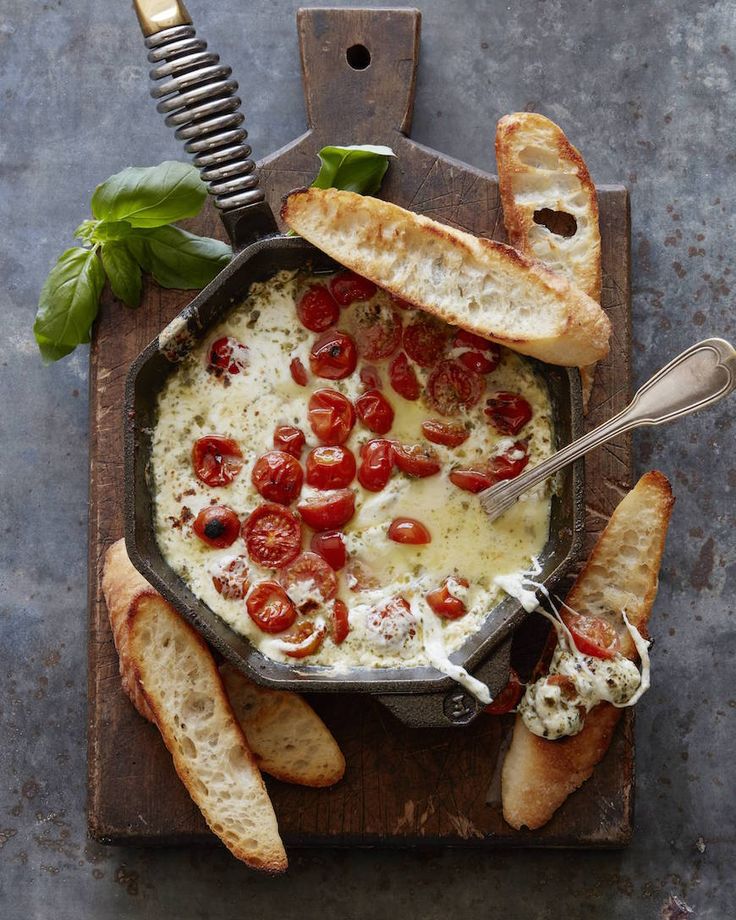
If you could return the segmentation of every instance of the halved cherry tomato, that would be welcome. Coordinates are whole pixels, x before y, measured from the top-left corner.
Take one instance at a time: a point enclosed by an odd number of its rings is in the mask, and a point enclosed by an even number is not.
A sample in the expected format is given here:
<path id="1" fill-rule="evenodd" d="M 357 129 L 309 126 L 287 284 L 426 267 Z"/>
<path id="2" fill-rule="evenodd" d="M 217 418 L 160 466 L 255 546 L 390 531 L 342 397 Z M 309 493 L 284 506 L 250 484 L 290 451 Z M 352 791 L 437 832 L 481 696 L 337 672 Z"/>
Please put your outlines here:
<path id="1" fill-rule="evenodd" d="M 209 351 L 209 368 L 219 375 L 226 372 L 232 375 L 236 375 L 245 370 L 248 363 L 248 347 L 229 335 L 217 339 L 211 345 Z"/>
<path id="2" fill-rule="evenodd" d="M 394 542 L 406 545 L 423 545 L 431 542 L 431 535 L 428 529 L 420 522 L 414 519 L 405 517 L 400 517 L 393 520 L 388 529 L 388 538 Z"/>
<path id="3" fill-rule="evenodd" d="M 394 462 L 399 470 L 414 478 L 422 478 L 433 475 L 439 472 L 442 466 L 436 451 L 433 447 L 423 444 L 405 445 L 397 442 L 393 444 Z"/>
<path id="4" fill-rule="evenodd" d="M 351 592 L 359 592 L 379 587 L 380 583 L 378 579 L 368 567 L 358 559 L 351 559 L 348 564 L 346 573 L 348 586 Z"/>
<path id="5" fill-rule="evenodd" d="M 458 355 L 458 360 L 467 368 L 481 374 L 491 373 L 498 365 L 501 355 L 500 347 L 486 340 L 479 336 L 464 330 L 458 330 L 453 341 L 453 349 L 469 349 Z"/>
<path id="6" fill-rule="evenodd" d="M 341 644 L 347 637 L 350 631 L 348 607 L 341 599 L 335 599 L 333 607 L 333 640 L 335 644 Z"/>
<path id="7" fill-rule="evenodd" d="M 307 372 L 300 358 L 295 357 L 290 360 L 290 371 L 292 378 L 296 384 L 303 387 L 307 385 L 308 381 L 308 377 Z"/>
<path id="8" fill-rule="evenodd" d="M 276 428 L 274 432 L 273 443 L 275 449 L 289 453 L 298 460 L 306 443 L 306 439 L 302 430 L 296 427 L 287 425 L 281 425 Z"/>
<path id="9" fill-rule="evenodd" d="M 358 416 L 365 427 L 378 434 L 386 434 L 392 426 L 394 419 L 394 410 L 390 403 L 379 390 L 369 390 L 357 398 L 355 406 Z"/>
<path id="10" fill-rule="evenodd" d="M 248 563 L 247 557 L 241 555 L 226 561 L 217 567 L 216 571 L 212 574 L 212 579 L 215 589 L 224 597 L 228 599 L 241 599 L 245 597 L 250 586 Z"/>
<path id="11" fill-rule="evenodd" d="M 263 455 L 255 462 L 251 476 L 252 482 L 257 490 L 266 500 L 288 505 L 297 498 L 301 490 L 303 482 L 303 474 L 300 464 L 291 454 L 278 450 L 272 450 Z"/>
<path id="12" fill-rule="evenodd" d="M 360 370 L 359 375 L 362 383 L 367 390 L 382 388 L 382 381 L 378 369 L 372 365 L 363 365 Z"/>
<path id="13" fill-rule="evenodd" d="M 481 397 L 484 387 L 483 377 L 454 360 L 444 360 L 439 363 L 432 372 L 427 382 L 428 397 L 431 404 L 441 415 L 451 416 L 476 404 Z"/>
<path id="14" fill-rule="evenodd" d="M 337 592 L 337 580 L 333 570 L 322 557 L 313 552 L 303 552 L 296 559 L 282 570 L 279 577 L 281 583 L 291 597 L 291 589 L 295 588 L 301 583 L 313 583 L 315 591 L 321 598 L 321 602 L 314 598 L 314 604 L 323 603 L 334 598 Z M 302 607 L 307 604 L 296 605 Z"/>
<path id="15" fill-rule="evenodd" d="M 461 425 L 455 425 L 447 423 L 434 419 L 430 419 L 422 423 L 422 432 L 428 441 L 450 447 L 456 447 L 465 442 L 468 438 L 470 434 L 469 430 Z"/>
<path id="16" fill-rule="evenodd" d="M 322 557 L 333 570 L 338 571 L 346 565 L 347 559 L 347 552 L 345 536 L 339 529 L 323 532 L 317 532 L 313 534 L 310 545 L 311 551 Z"/>
<path id="17" fill-rule="evenodd" d="M 563 610 L 561 618 L 570 631 L 580 653 L 603 659 L 612 659 L 620 649 L 620 642 L 615 627 L 605 619 L 596 615 L 575 613 L 568 610 Z"/>
<path id="18" fill-rule="evenodd" d="M 374 608 L 368 616 L 366 622 L 367 627 L 374 632 L 382 645 L 396 645 L 401 644 L 416 634 L 416 620 L 406 599 L 399 595 L 397 595 Z"/>
<path id="19" fill-rule="evenodd" d="M 447 577 L 441 586 L 429 592 L 426 596 L 427 602 L 435 614 L 444 618 L 453 620 L 462 617 L 466 612 L 466 607 L 463 601 L 451 593 L 449 586 Z M 456 578 L 455 581 L 459 584 L 467 588 L 469 583 L 465 578 Z"/>
<path id="20" fill-rule="evenodd" d="M 342 394 L 334 390 L 326 388 L 317 389 L 311 396 L 308 405 L 308 414 L 310 425 L 316 437 L 325 444 L 332 446 L 344 443 L 347 439 L 355 423 L 355 411 L 350 401 Z"/>
<path id="21" fill-rule="evenodd" d="M 400 352 L 391 362 L 389 368 L 389 378 L 392 388 L 400 395 L 406 399 L 413 401 L 418 399 L 420 394 L 420 385 L 414 367 L 410 364 L 406 355 L 404 352 Z"/>
<path id="22" fill-rule="evenodd" d="M 291 627 L 296 620 L 297 612 L 281 585 L 273 581 L 265 581 L 256 585 L 246 599 L 246 608 L 250 617 L 263 632 L 270 633 L 280 633 Z"/>
<path id="23" fill-rule="evenodd" d="M 394 460 L 393 445 L 391 441 L 384 439 L 373 439 L 362 446 L 360 451 L 361 463 L 358 472 L 358 480 L 363 487 L 369 491 L 377 492 L 384 488 L 390 479 Z"/>
<path id="24" fill-rule="evenodd" d="M 494 481 L 492 477 L 488 471 L 476 468 L 460 468 L 451 471 L 449 475 L 450 481 L 459 488 L 472 493 L 478 493 L 490 487 Z"/>
<path id="25" fill-rule="evenodd" d="M 240 532 L 240 522 L 236 513 L 230 508 L 226 506 L 210 505 L 201 510 L 195 519 L 192 526 L 195 534 L 204 542 L 213 547 L 222 548 L 230 546 L 237 538 Z"/>
<path id="26" fill-rule="evenodd" d="M 487 400 L 484 412 L 495 429 L 502 434 L 515 435 L 532 419 L 532 409 L 527 400 L 519 394 L 502 391 L 498 391 Z"/>
<path id="27" fill-rule="evenodd" d="M 192 454 L 192 461 L 195 473 L 200 480 L 209 486 L 218 487 L 226 486 L 236 478 L 243 466 L 243 454 L 237 442 L 233 439 L 217 435 L 210 435 L 198 439 L 193 445 Z"/>
<path id="28" fill-rule="evenodd" d="M 284 653 L 293 658 L 304 658 L 316 652 L 322 644 L 326 635 L 325 627 L 319 627 L 308 621 L 303 621 L 295 627 L 289 635 L 283 637 L 283 641 L 288 644 L 289 648 L 284 648 Z"/>
<path id="29" fill-rule="evenodd" d="M 298 299 L 296 307 L 298 316 L 303 326 L 314 332 L 323 332 L 338 321 L 340 311 L 338 305 L 328 290 L 326 286 L 319 284 L 313 284 Z"/>
<path id="30" fill-rule="evenodd" d="M 250 558 L 257 564 L 272 568 L 280 568 L 293 561 L 300 552 L 301 544 L 301 522 L 294 514 L 282 505 L 267 502 L 254 509 L 242 526 L 242 533 Z"/>
<path id="31" fill-rule="evenodd" d="M 340 528 L 352 518 L 355 510 L 355 493 L 347 488 L 326 493 L 302 500 L 297 507 L 304 522 L 314 530 L 321 531 Z"/>
<path id="32" fill-rule="evenodd" d="M 345 307 L 357 301 L 364 301 L 369 299 L 376 293 L 377 287 L 373 282 L 349 270 L 345 270 L 333 276 L 329 281 L 330 290 L 334 299 L 340 306 Z"/>
<path id="33" fill-rule="evenodd" d="M 354 319 L 358 349 L 362 358 L 369 361 L 384 359 L 393 354 L 401 344 L 402 324 L 400 318 L 387 299 L 380 297 L 369 302 L 360 304 L 355 308 Z"/>
<path id="34" fill-rule="evenodd" d="M 339 445 L 333 446 L 319 446 L 311 450 L 307 456 L 306 463 L 306 479 L 308 484 L 316 488 L 325 490 L 343 488 L 347 487 L 353 480 L 356 470 L 356 461 L 351 451 Z"/>
<path id="35" fill-rule="evenodd" d="M 529 459 L 526 444 L 522 442 L 516 442 L 503 453 L 492 458 L 488 463 L 486 468 L 494 483 L 514 478 L 526 467 Z"/>
<path id="36" fill-rule="evenodd" d="M 357 352 L 355 342 L 348 334 L 336 330 L 325 332 L 313 345 L 310 352 L 310 366 L 313 373 L 322 378 L 332 380 L 344 379 L 352 374 L 357 364 Z"/>
<path id="37" fill-rule="evenodd" d="M 447 337 L 446 327 L 427 317 L 419 319 L 405 327 L 403 334 L 403 347 L 407 355 L 421 367 L 433 367 L 439 360 L 444 351 Z"/>
<path id="38" fill-rule="evenodd" d="M 495 715 L 505 714 L 511 712 L 518 704 L 524 691 L 524 686 L 515 670 L 510 667 L 508 681 L 505 687 L 495 696 L 490 704 L 485 707 L 485 712 Z"/>

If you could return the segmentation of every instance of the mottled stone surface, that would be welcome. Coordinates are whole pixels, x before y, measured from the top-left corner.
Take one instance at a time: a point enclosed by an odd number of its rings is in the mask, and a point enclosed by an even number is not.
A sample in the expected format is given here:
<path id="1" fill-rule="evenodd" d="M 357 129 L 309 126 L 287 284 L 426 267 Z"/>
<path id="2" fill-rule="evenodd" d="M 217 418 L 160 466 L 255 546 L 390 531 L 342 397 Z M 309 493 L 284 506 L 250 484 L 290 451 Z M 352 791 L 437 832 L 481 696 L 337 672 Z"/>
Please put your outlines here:
<path id="1" fill-rule="evenodd" d="M 639 470 L 656 465 L 672 477 L 678 500 L 655 616 L 654 687 L 638 709 L 638 828 L 631 848 L 619 853 L 310 852 L 293 854 L 290 874 L 277 882 L 254 877 L 219 849 L 119 850 L 89 844 L 85 834 L 86 349 L 50 369 L 41 368 L 29 331 L 42 278 L 82 217 L 93 185 L 128 164 L 151 164 L 179 153 L 147 96 L 145 58 L 129 4 L 103 0 L 4 0 L 0 6 L 0 206 L 3 274 L 0 296 L 3 324 L 0 478 L 4 515 L 0 584 L 0 916 L 28 920 L 96 918 L 369 918 L 402 917 L 632 918 L 684 917 L 687 903 L 699 920 L 720 920 L 733 914 L 736 809 L 734 795 L 735 666 L 734 449 L 732 402 L 672 427 L 635 436 Z M 625 181 L 633 194 L 635 376 L 642 379 L 684 346 L 711 333 L 734 337 L 733 254 L 736 4 L 731 0 L 701 4 L 680 0 L 641 2 L 426 2 L 414 133 L 417 139 L 480 167 L 492 169 L 492 125 L 506 111 L 528 107 L 555 117 L 581 147 L 597 182 Z M 256 153 L 274 150 L 304 129 L 292 1 L 189 3 L 201 32 L 234 68 L 241 82 Z"/>

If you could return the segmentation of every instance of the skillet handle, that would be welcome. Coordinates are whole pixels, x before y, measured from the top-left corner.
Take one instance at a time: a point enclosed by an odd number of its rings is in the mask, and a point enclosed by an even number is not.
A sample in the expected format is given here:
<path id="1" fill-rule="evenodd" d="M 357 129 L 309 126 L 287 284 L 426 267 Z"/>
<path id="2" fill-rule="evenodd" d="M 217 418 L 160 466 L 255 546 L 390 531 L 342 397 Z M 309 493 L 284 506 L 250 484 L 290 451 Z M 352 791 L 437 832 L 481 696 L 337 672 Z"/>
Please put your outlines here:
<path id="1" fill-rule="evenodd" d="M 190 15 L 181 0 L 134 0 L 134 6 L 148 50 L 148 61 L 154 65 L 149 77 L 155 82 L 150 95 L 159 101 L 156 109 L 166 116 L 166 124 L 176 129 L 175 137 L 183 142 L 223 217 L 223 221 L 236 249 L 267 234 L 277 232 L 277 226 L 260 187 L 245 128 L 240 98 L 235 94 L 239 84 L 231 79 L 232 69 L 221 64 L 219 56 L 208 51 L 206 42 L 197 38 Z"/>

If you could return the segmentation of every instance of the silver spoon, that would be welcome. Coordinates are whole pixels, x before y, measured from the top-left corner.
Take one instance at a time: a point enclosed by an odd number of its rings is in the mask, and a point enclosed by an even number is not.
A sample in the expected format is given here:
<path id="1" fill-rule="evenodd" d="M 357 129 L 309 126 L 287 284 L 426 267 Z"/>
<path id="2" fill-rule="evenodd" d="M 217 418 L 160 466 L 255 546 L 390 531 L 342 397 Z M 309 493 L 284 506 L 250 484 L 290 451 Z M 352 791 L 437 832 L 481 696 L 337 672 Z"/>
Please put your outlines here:
<path id="1" fill-rule="evenodd" d="M 730 343 L 721 338 L 710 338 L 692 346 L 678 356 L 648 380 L 638 391 L 629 405 L 610 420 L 563 448 L 541 463 L 511 480 L 501 482 L 479 493 L 481 503 L 491 521 L 503 514 L 523 493 L 546 479 L 597 446 L 628 430 L 645 425 L 659 425 L 676 419 L 713 404 L 731 393 L 736 386 L 736 351 Z"/>

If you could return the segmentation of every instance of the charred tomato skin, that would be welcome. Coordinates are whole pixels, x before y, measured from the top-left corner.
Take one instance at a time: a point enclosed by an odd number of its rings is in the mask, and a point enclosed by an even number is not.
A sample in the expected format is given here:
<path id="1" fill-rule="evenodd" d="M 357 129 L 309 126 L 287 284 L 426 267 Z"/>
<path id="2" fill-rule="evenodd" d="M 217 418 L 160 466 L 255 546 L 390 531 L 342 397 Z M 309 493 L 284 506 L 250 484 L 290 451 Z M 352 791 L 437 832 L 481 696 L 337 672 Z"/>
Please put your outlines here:
<path id="1" fill-rule="evenodd" d="M 236 513 L 230 507 L 218 505 L 209 505 L 202 509 L 195 518 L 192 528 L 197 537 L 212 548 L 225 548 L 233 544 L 240 534 L 240 521 Z"/>

